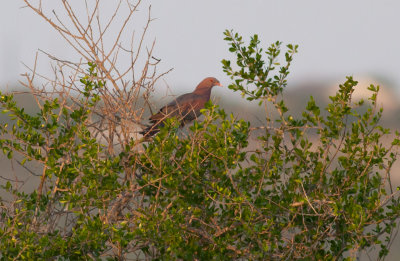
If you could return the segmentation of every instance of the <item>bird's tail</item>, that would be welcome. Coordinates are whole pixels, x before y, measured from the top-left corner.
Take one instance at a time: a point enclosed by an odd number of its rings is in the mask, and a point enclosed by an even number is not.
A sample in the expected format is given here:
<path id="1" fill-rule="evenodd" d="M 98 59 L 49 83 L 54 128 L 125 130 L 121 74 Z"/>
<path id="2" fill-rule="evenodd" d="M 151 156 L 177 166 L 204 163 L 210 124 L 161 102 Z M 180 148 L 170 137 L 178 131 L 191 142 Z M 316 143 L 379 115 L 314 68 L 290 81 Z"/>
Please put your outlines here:
<path id="1" fill-rule="evenodd" d="M 159 124 L 155 124 L 147 126 L 147 127 L 140 132 L 139 133 L 145 137 L 151 137 L 158 133 L 160 130 L 160 126 L 162 126 L 162 123 L 157 123 Z"/>

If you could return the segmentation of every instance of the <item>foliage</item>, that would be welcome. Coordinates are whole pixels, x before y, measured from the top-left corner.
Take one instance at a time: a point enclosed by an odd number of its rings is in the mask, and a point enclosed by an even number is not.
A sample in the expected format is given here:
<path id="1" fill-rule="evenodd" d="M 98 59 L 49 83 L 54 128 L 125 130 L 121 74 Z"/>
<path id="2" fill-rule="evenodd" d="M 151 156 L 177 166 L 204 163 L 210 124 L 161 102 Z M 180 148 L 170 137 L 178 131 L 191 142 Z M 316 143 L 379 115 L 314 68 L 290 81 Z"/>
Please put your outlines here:
<path id="1" fill-rule="evenodd" d="M 95 93 L 90 100 L 82 101 L 82 107 L 69 112 L 65 107 L 59 112 L 60 107 L 57 98 L 50 102 L 44 103 L 39 113 L 35 116 L 29 115 L 17 106 L 12 95 L 1 95 L 1 101 L 3 110 L 14 122 L 11 128 L 7 128 L 7 124 L 1 127 L 2 134 L 9 134 L 12 138 L 0 139 L 0 145 L 4 153 L 11 159 L 14 150 L 23 156 L 22 165 L 29 161 L 36 161 L 43 166 L 39 188 L 31 193 L 25 193 L 19 190 L 9 182 L 2 188 L 18 200 L 8 204 L 2 201 L 1 230 L 1 252 L 4 257 L 17 257 L 21 259 L 48 259 L 55 256 L 64 256 L 72 259 L 86 255 L 98 256 L 103 252 L 107 241 L 113 233 L 112 226 L 106 226 L 101 219 L 101 213 L 113 198 L 115 198 L 121 186 L 117 181 L 121 169 L 118 157 L 102 159 L 103 150 L 96 140 L 92 138 L 85 123 L 93 103 L 98 97 Z M 102 87 L 102 82 L 91 82 L 86 75 L 80 81 L 85 84 L 85 90 L 89 96 L 90 90 Z M 65 215 L 73 215 L 73 223 L 64 223 Z M 89 74 L 94 75 L 94 65 L 90 64 Z"/>
<path id="2" fill-rule="evenodd" d="M 376 246 L 380 247 L 379 258 L 387 255 L 400 210 L 398 191 L 393 189 L 390 181 L 391 169 L 398 156 L 399 134 L 378 125 L 383 111 L 375 106 L 379 87 L 370 85 L 371 96 L 368 102 L 352 102 L 352 94 L 357 83 L 351 76 L 339 88 L 326 108 L 320 108 L 312 96 L 300 118 L 290 115 L 283 98 L 290 66 L 298 46 L 288 45 L 283 67 L 278 62 L 282 43 L 276 42 L 264 51 L 256 34 L 247 46 L 239 34 L 226 30 L 225 38 L 236 61 L 222 60 L 223 69 L 232 79 L 229 89 L 240 92 L 247 100 L 255 100 L 266 109 L 264 125 L 250 127 L 250 123 L 236 118 L 209 102 L 203 111 L 204 119 L 193 123 L 187 133 L 180 131 L 176 119 L 169 119 L 158 135 L 149 141 L 132 138 L 119 152 L 94 137 L 92 119 L 96 106 L 106 103 L 102 94 L 108 83 L 102 76 L 101 67 L 97 62 L 89 62 L 87 71 L 80 76 L 82 95 L 77 106 L 67 106 L 56 97 L 41 103 L 39 114 L 30 115 L 17 105 L 12 95 L 0 94 L 1 110 L 9 117 L 11 124 L 2 124 L 0 146 L 4 154 L 29 168 L 34 161 L 40 168 L 39 187 L 31 191 L 25 191 L 18 186 L 18 182 L 7 182 L 2 188 L 2 194 L 8 193 L 1 202 L 0 219 L 0 251 L 2 259 L 98 259 L 102 258 L 117 259 L 201 260 L 250 259 L 316 259 L 320 260 L 353 259 L 363 250 Z M 388 137 L 393 141 L 389 144 L 382 142 Z M 269 110 L 275 110 L 277 117 L 272 117 Z"/>

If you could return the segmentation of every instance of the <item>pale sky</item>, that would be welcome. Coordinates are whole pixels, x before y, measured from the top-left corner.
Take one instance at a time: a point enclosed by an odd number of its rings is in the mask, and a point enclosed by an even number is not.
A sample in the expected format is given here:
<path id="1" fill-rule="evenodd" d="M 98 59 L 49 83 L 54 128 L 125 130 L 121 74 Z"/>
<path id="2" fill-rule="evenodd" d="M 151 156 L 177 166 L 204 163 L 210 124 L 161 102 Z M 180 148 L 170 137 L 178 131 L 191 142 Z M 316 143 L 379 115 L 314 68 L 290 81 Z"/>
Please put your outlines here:
<path id="1" fill-rule="evenodd" d="M 310 0 L 203 0 L 199 1 L 185 0 L 156 0 L 143 1 L 141 11 L 137 16 L 136 21 L 145 19 L 148 4 L 152 4 L 152 15 L 155 19 L 150 28 L 148 40 L 157 39 L 155 55 L 162 60 L 162 69 L 175 68 L 165 79 L 172 89 L 178 93 L 189 91 L 202 79 L 207 76 L 215 76 L 225 84 L 229 84 L 229 78 L 223 73 L 220 61 L 229 56 L 227 44 L 223 39 L 223 31 L 231 28 L 247 37 L 257 32 L 265 47 L 278 40 L 286 44 L 290 43 L 299 44 L 299 53 L 294 59 L 289 85 L 296 82 L 317 79 L 336 79 L 343 82 L 346 75 L 360 76 L 370 74 L 384 79 L 394 84 L 400 93 L 400 2 L 395 0 L 340 0 L 332 1 Z M 21 62 L 32 65 L 37 49 L 43 49 L 64 59 L 74 55 L 65 46 L 65 42 L 39 17 L 26 8 L 18 8 L 24 5 L 22 0 L 1 0 L 0 7 L 0 86 L 12 85 L 20 78 L 19 74 L 26 71 Z M 58 0 L 44 0 L 43 4 L 50 3 L 54 6 L 62 2 Z M 105 3 L 115 1 L 106 0 Z"/>

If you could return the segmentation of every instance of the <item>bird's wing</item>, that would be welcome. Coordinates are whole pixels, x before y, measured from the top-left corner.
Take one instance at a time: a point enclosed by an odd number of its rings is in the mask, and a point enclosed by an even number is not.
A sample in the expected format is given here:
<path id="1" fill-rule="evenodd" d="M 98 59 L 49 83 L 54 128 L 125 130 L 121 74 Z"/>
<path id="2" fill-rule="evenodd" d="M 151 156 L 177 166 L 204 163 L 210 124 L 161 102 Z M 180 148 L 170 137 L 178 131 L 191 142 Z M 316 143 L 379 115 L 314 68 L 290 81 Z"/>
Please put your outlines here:
<path id="1" fill-rule="evenodd" d="M 197 111 L 198 110 L 200 106 L 199 102 L 198 95 L 192 93 L 188 93 L 178 97 L 174 100 L 165 106 L 161 108 L 159 112 L 158 113 L 151 116 L 150 119 L 151 122 L 154 123 L 164 120 L 166 118 L 177 116 L 185 117 L 185 116 L 193 111 Z"/>

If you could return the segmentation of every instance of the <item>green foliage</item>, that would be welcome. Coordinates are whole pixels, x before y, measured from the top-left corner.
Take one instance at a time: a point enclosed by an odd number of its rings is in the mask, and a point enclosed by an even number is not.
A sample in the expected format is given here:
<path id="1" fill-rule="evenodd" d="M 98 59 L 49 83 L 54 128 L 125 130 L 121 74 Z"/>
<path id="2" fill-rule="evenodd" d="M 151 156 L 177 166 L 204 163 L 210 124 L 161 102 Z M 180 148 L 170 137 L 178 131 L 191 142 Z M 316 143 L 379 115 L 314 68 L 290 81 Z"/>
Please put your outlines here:
<path id="1" fill-rule="evenodd" d="M 11 126 L 1 125 L 0 149 L 11 159 L 15 151 L 25 159 L 20 162 L 33 161 L 41 164 L 42 170 L 39 189 L 25 193 L 9 182 L 2 188 L 17 199 L 10 204 L 3 200 L 1 204 L 0 229 L 0 250 L 2 259 L 97 259 L 101 257 L 170 260 L 208 260 L 255 259 L 262 260 L 301 259 L 332 260 L 356 257 L 360 251 L 379 245 L 379 257 L 388 255 L 388 246 L 400 212 L 398 192 L 391 187 L 390 179 L 391 169 L 398 156 L 399 136 L 378 124 L 383 112 L 375 106 L 379 86 L 370 85 L 371 96 L 369 102 L 352 102 L 352 94 L 358 83 L 350 76 L 339 88 L 326 108 L 320 108 L 312 96 L 301 116 L 296 118 L 290 115 L 283 98 L 290 66 L 298 46 L 288 45 L 284 56 L 285 64 L 278 69 L 281 43 L 277 41 L 264 51 L 261 47 L 258 35 L 254 35 L 247 46 L 239 34 L 226 30 L 225 37 L 235 58 L 235 63 L 223 59 L 223 70 L 233 79 L 228 88 L 241 93 L 247 100 L 256 100 L 267 108 L 264 125 L 250 127 L 250 123 L 236 118 L 209 102 L 203 111 L 204 119 L 193 123 L 186 134 L 179 131 L 179 123 L 174 119 L 168 119 L 152 141 L 131 141 L 122 152 L 111 154 L 92 136 L 87 123 L 93 107 L 102 99 L 99 93 L 106 83 L 99 79 L 96 64 L 90 63 L 88 72 L 81 79 L 84 96 L 78 108 L 72 109 L 60 105 L 56 98 L 43 103 L 38 114 L 34 116 L 29 115 L 16 105 L 12 95 L 1 94 L 1 107 L 13 122 Z M 268 110 L 275 110 L 278 116 L 272 119 Z M 382 142 L 389 137 L 393 139 L 391 143 Z"/>
<path id="2" fill-rule="evenodd" d="M 287 84 L 287 77 L 289 73 L 289 68 L 293 59 L 293 55 L 297 53 L 298 45 L 287 45 L 288 50 L 285 54 L 286 65 L 281 67 L 276 75 L 270 75 L 280 64 L 277 60 L 280 54 L 280 48 L 282 43 L 278 41 L 270 46 L 264 54 L 263 49 L 259 46 L 260 42 L 257 35 L 252 36 L 248 46 L 245 46 L 241 36 L 230 31 L 224 31 L 225 38 L 223 39 L 230 43 L 229 51 L 236 55 L 236 64 L 239 69 L 237 70 L 232 69 L 231 61 L 225 59 L 222 61 L 224 72 L 235 81 L 228 87 L 235 91 L 240 91 L 249 101 L 256 100 L 262 101 L 264 99 L 275 100 Z M 267 55 L 267 61 L 264 60 L 263 55 Z"/>
<path id="3" fill-rule="evenodd" d="M 80 108 L 70 111 L 64 107 L 61 111 L 57 98 L 42 104 L 40 112 L 35 116 L 30 116 L 17 106 L 12 95 L 0 94 L 3 111 L 14 121 L 11 127 L 4 124 L 1 128 L 2 137 L 10 136 L 14 138 L 1 138 L 0 147 L 10 159 L 13 151 L 19 152 L 24 158 L 21 163 L 28 161 L 35 161 L 41 164 L 42 170 L 39 188 L 28 195 L 16 189 L 9 182 L 2 188 L 17 199 L 11 206 L 2 201 L 0 236 L 0 251 L 3 257 L 18 257 L 18 259 L 41 259 L 46 260 L 56 256 L 73 259 L 90 254 L 95 257 L 100 255 L 106 248 L 106 243 L 113 233 L 110 226 L 104 225 L 98 212 L 93 211 L 93 207 L 105 211 L 111 199 L 115 198 L 121 186 L 117 181 L 121 168 L 118 157 L 110 159 L 102 159 L 103 149 L 96 140 L 92 138 L 85 124 L 85 120 L 88 116 L 96 95 L 87 95 L 93 99 L 88 102 L 83 100 Z M 101 88 L 100 83 L 89 80 L 94 68 L 92 64 L 87 76 L 82 79 L 88 94 L 92 89 Z M 72 223 L 66 224 L 60 223 L 66 214 L 71 217 Z"/>
<path id="4" fill-rule="evenodd" d="M 209 103 L 203 112 L 206 116 L 203 122 L 196 122 L 191 128 L 191 134 L 184 138 L 179 138 L 176 133 L 165 130 L 158 135 L 153 142 L 145 146 L 146 152 L 140 159 L 141 165 L 138 169 L 142 174 L 139 183 L 143 188 L 142 190 L 148 197 L 150 204 L 140 210 L 143 215 L 137 222 L 141 238 L 152 241 L 163 259 L 190 259 L 193 255 L 203 259 L 211 259 L 216 256 L 222 257 L 227 252 L 226 248 L 234 240 L 224 236 L 224 231 L 219 229 L 217 225 L 232 226 L 235 220 L 226 219 L 222 213 L 234 217 L 244 199 L 238 188 L 231 182 L 235 178 L 232 171 L 242 166 L 246 154 L 241 149 L 247 146 L 248 141 L 249 123 L 242 120 L 237 121 L 222 110 L 217 110 L 217 106 Z M 238 205 L 233 209 L 227 208 L 224 202 L 233 200 Z M 215 124 L 216 120 L 220 120 L 219 124 Z M 215 234 L 222 234 L 216 238 Z"/>

